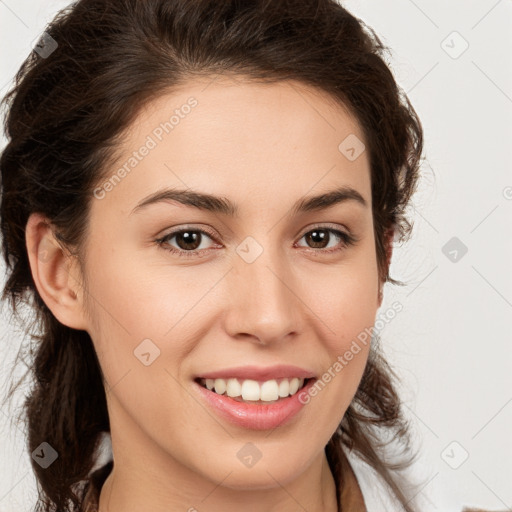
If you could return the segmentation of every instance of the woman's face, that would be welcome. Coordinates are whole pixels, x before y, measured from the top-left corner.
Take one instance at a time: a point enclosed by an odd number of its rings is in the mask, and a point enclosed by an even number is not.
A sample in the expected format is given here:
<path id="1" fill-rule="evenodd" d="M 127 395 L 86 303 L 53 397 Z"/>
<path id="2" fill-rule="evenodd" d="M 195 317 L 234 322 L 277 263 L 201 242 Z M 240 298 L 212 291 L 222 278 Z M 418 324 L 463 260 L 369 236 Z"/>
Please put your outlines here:
<path id="1" fill-rule="evenodd" d="M 194 82 L 149 104 L 140 114 L 123 143 L 119 161 L 93 193 L 86 253 L 87 325 L 105 377 L 115 460 L 124 466 L 151 472 L 180 467 L 180 475 L 190 474 L 235 489 L 264 489 L 287 484 L 324 456 L 323 449 L 338 426 L 358 387 L 367 359 L 369 344 L 363 346 L 341 370 L 333 370 L 360 333 L 373 326 L 379 303 L 379 286 L 373 227 L 368 153 L 362 150 L 363 133 L 354 119 L 324 94 L 296 82 L 267 85 L 225 80 Z M 217 371 L 233 378 L 234 368 L 250 366 L 264 369 L 291 364 L 319 379 L 331 369 L 330 381 L 298 408 L 280 406 L 280 412 L 235 421 L 238 412 L 222 413 L 204 397 L 214 395 L 195 380 Z M 164 189 L 211 196 L 216 200 L 196 199 L 196 206 L 182 203 L 177 197 L 137 206 Z M 309 198 L 342 189 L 350 192 L 337 202 L 314 201 L 308 209 L 295 208 Z M 284 370 L 284 376 L 294 377 L 298 370 Z M 345 234 L 357 241 L 347 244 Z"/>

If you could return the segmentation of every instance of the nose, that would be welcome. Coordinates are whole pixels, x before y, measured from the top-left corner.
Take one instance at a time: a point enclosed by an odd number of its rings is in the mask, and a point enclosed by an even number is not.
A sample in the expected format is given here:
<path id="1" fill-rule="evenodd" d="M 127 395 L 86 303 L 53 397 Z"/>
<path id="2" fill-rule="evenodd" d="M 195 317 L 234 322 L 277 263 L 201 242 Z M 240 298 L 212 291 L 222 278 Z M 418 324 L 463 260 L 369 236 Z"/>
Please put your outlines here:
<path id="1" fill-rule="evenodd" d="M 300 331 L 301 313 L 303 303 L 298 295 L 298 280 L 284 255 L 277 249 L 265 249 L 254 261 L 250 263 L 242 257 L 236 256 L 234 260 L 234 267 L 226 277 L 226 292 L 229 298 L 226 303 L 228 309 L 224 318 L 226 331 L 234 338 L 247 339 L 261 345 L 275 344 Z"/>

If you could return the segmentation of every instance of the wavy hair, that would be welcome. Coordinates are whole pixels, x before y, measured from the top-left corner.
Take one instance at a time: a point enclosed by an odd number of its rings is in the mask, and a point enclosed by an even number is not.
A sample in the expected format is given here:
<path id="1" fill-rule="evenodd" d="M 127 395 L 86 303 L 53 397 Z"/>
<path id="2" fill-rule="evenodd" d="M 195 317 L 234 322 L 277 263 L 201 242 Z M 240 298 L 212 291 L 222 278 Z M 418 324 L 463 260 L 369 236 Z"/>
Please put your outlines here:
<path id="1" fill-rule="evenodd" d="M 226 73 L 268 83 L 294 79 L 326 92 L 354 115 L 364 132 L 370 162 L 374 231 L 380 281 L 403 284 L 390 277 L 386 246 L 394 229 L 399 242 L 409 237 L 412 226 L 405 213 L 418 179 L 423 143 L 422 126 L 414 109 L 384 60 L 387 49 L 373 30 L 334 0 L 79 0 L 59 12 L 46 28 L 44 54 L 35 50 L 25 59 L 1 105 L 5 111 L 4 130 L 8 141 L 0 156 L 2 253 L 8 272 L 2 295 L 15 315 L 24 302 L 34 314 L 34 324 L 24 326 L 30 340 L 28 362 L 31 387 L 23 405 L 30 453 L 45 440 L 60 454 L 57 460 L 46 470 L 31 460 L 39 488 L 38 512 L 79 511 L 84 498 L 79 483 L 87 479 L 96 462 L 96 451 L 102 433 L 110 430 L 102 373 L 89 333 L 69 328 L 56 319 L 37 292 L 30 268 L 24 230 L 31 212 L 45 214 L 63 248 L 77 255 L 81 268 L 93 188 L 104 180 L 110 164 L 115 161 L 119 141 L 146 103 L 195 78 Z M 339 498 L 343 485 L 341 477 L 345 462 L 340 443 L 353 449 L 379 473 L 408 512 L 414 512 L 396 472 L 410 465 L 413 458 L 391 461 L 382 450 L 386 437 L 404 441 L 403 455 L 411 453 L 408 421 L 404 418 L 396 386 L 397 377 L 380 352 L 375 337 L 360 385 L 338 428 L 324 449 L 335 478 Z M 11 386 L 9 398 L 17 387 Z"/>

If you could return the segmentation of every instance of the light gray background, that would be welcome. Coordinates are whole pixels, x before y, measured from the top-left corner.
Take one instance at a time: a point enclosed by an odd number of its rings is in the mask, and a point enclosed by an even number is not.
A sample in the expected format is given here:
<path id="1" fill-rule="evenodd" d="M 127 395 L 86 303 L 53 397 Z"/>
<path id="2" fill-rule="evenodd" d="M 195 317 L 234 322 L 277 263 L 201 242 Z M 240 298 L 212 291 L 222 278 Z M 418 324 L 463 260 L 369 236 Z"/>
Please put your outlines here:
<path id="1" fill-rule="evenodd" d="M 427 476 L 422 492 L 433 497 L 444 492 L 455 511 L 465 503 L 497 510 L 512 508 L 512 354 L 510 322 L 512 310 L 512 229 L 512 143 L 512 1 L 352 0 L 344 2 L 347 9 L 373 27 L 386 45 L 392 49 L 391 66 L 398 81 L 408 95 L 423 122 L 426 144 L 422 182 L 410 213 L 415 222 L 413 238 L 402 247 L 396 245 L 390 275 L 408 282 L 406 288 L 386 284 L 383 312 L 397 299 L 405 308 L 380 332 L 387 356 L 403 380 L 402 396 L 423 456 L 416 470 Z M 15 72 L 50 19 L 67 1 L 0 0 L 0 32 L 1 44 L 0 93 L 3 97 Z M 22 429 L 11 425 L 12 409 L 4 407 L 0 416 L 0 511 L 28 511 L 35 500 L 36 490 Z M 2 388 L 22 337 L 4 312 L 0 333 Z M 469 250 L 454 263 L 441 250 L 452 237 L 457 237 Z M 441 498 L 433 510 L 444 510 Z M 458 57 L 466 42 L 469 48 Z"/>

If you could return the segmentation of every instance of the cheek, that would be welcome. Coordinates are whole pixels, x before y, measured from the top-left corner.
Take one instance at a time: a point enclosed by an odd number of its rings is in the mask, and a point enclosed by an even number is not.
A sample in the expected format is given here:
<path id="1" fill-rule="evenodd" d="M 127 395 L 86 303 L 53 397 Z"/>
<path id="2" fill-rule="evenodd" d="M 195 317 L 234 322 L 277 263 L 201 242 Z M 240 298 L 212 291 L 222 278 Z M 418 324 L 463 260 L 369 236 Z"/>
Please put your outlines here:
<path id="1" fill-rule="evenodd" d="M 98 252 L 91 260 L 90 275 L 90 293 L 94 300 L 96 313 L 101 317 L 103 327 L 118 331 L 125 342 L 134 343 L 138 340 L 153 337 L 157 339 L 165 337 L 184 313 L 189 297 L 190 286 L 178 279 L 179 273 L 178 268 L 171 274 L 171 267 L 160 263 L 150 264 L 143 254 L 133 250 L 123 252 L 119 249 L 111 254 Z"/>
<path id="2" fill-rule="evenodd" d="M 317 335 L 322 342 L 327 354 L 318 394 L 331 404 L 333 411 L 338 411 L 338 418 L 333 417 L 334 425 L 342 416 L 356 392 L 366 365 L 371 345 L 371 337 L 378 307 L 378 276 L 376 262 L 370 250 L 335 270 L 325 271 L 325 275 L 316 273 L 315 288 L 310 288 L 311 292 L 308 299 L 320 321 L 315 322 L 322 331 Z"/>
<path id="3" fill-rule="evenodd" d="M 347 349 L 351 343 L 360 333 L 373 326 L 378 306 L 378 274 L 375 254 L 371 247 L 356 252 L 336 267 L 325 266 L 309 273 L 315 278 L 305 277 L 303 292 L 309 305 L 322 322 L 324 331 L 318 336 L 327 343 L 331 354 L 337 354 Z"/>
<path id="4" fill-rule="evenodd" d="M 170 390 L 178 386 L 165 370 L 177 379 L 181 379 L 181 363 L 192 349 L 206 333 L 209 326 L 208 320 L 219 304 L 210 292 L 225 270 L 213 270 L 212 265 L 178 266 L 161 257 L 150 259 L 142 253 L 133 250 L 122 252 L 118 243 L 116 250 L 98 251 L 89 260 L 89 289 L 93 310 L 95 328 L 91 334 L 105 378 L 110 386 L 116 385 L 116 393 L 121 393 L 121 379 L 129 388 L 127 399 L 132 404 L 147 391 L 155 397 L 156 380 L 164 378 L 169 386 L 163 396 L 168 399 Z"/>
<path id="5" fill-rule="evenodd" d="M 111 243 L 108 250 L 97 249 L 88 259 L 88 295 L 93 317 L 91 337 L 94 343 L 102 369 L 108 384 L 113 385 L 121 379 L 128 372 L 133 372 L 141 367 L 146 368 L 138 356 L 137 347 L 147 348 L 154 359 L 158 353 L 161 338 L 172 326 L 175 320 L 170 307 L 166 312 L 165 307 L 170 305 L 169 295 L 173 289 L 157 281 L 148 279 L 148 273 L 143 261 L 136 260 L 133 253 L 123 255 L 116 244 Z M 153 345 L 146 340 L 152 340 Z"/>
<path id="6" fill-rule="evenodd" d="M 182 400 L 180 382 L 181 378 L 179 362 L 185 357 L 194 331 L 187 332 L 187 326 L 192 325 L 191 319 L 192 299 L 186 286 L 169 277 L 169 267 L 152 268 L 148 263 L 131 258 L 115 258 L 111 256 L 90 261 L 96 263 L 91 273 L 90 290 L 94 310 L 96 329 L 91 334 L 106 383 L 107 396 L 110 389 L 110 413 L 119 423 L 128 424 L 136 417 L 139 426 L 147 426 L 147 418 L 154 418 L 165 404 L 166 414 L 155 421 L 155 432 L 170 428 L 169 417 L 181 419 L 180 412 L 186 407 Z M 172 423 L 172 435 L 177 436 L 181 427 L 178 420 Z"/>
<path id="7" fill-rule="evenodd" d="M 329 358 L 327 370 L 331 376 L 343 374 L 343 378 L 333 378 L 339 385 L 334 387 L 346 387 L 347 391 L 358 383 L 365 366 L 371 342 L 371 332 L 374 324 L 377 309 L 376 298 L 377 288 L 369 283 L 366 287 L 362 281 L 351 279 L 343 282 L 343 287 L 336 292 L 332 292 L 324 302 L 322 310 L 322 318 L 328 327 L 324 334 L 324 341 Z"/>
<path id="8" fill-rule="evenodd" d="M 361 333 L 373 326 L 378 306 L 377 301 L 378 288 L 374 279 L 350 277 L 346 279 L 340 279 L 339 286 L 328 295 L 327 302 L 322 311 L 326 311 L 326 316 L 334 334 L 329 337 L 331 348 L 339 352 L 346 350 L 354 339 Z"/>

